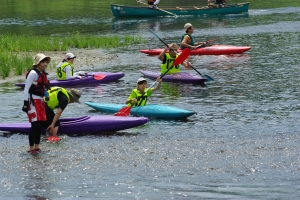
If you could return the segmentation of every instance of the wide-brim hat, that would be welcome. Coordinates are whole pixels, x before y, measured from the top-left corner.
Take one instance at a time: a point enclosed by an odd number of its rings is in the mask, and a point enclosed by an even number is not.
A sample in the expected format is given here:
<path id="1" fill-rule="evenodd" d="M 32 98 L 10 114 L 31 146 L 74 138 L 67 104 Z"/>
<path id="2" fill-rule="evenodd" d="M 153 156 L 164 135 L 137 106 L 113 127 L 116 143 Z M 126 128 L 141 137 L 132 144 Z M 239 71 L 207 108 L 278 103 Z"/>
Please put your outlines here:
<path id="1" fill-rule="evenodd" d="M 192 27 L 192 24 L 190 23 L 186 23 L 184 26 L 185 31 L 187 31 L 188 28 Z"/>
<path id="2" fill-rule="evenodd" d="M 37 54 L 33 57 L 34 61 L 33 66 L 37 66 L 42 60 L 47 59 L 49 63 L 51 60 L 52 59 L 48 56 L 43 55 L 45 54 L 39 53 Z"/>
<path id="3" fill-rule="evenodd" d="M 68 92 L 71 96 L 74 102 L 80 103 L 79 99 L 81 96 L 82 92 L 76 89 L 72 88 L 73 89 L 67 90 Z"/>
<path id="4" fill-rule="evenodd" d="M 176 43 L 172 43 L 168 45 L 170 48 L 174 50 L 178 50 L 179 48 L 179 47 Z"/>

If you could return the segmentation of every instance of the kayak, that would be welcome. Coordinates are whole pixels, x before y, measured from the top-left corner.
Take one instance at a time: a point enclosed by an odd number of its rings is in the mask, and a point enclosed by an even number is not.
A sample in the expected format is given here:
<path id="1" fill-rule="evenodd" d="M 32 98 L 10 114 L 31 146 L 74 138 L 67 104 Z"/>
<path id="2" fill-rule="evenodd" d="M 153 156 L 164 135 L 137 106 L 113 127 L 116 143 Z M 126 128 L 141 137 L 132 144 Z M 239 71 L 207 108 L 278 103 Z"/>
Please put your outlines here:
<path id="1" fill-rule="evenodd" d="M 125 75 L 123 72 L 115 72 L 117 73 L 109 72 L 89 72 L 81 79 L 77 79 L 79 78 L 68 80 L 50 80 L 50 86 L 60 86 L 58 87 L 69 86 L 80 85 L 89 84 L 108 83 L 108 82 L 115 81 L 121 78 Z M 25 87 L 25 83 L 24 82 L 22 83 L 17 83 L 14 85 L 21 87 Z"/>
<path id="2" fill-rule="evenodd" d="M 62 123 L 58 131 L 59 134 L 70 134 L 87 133 L 91 133 L 112 132 L 127 129 L 139 126 L 144 124 L 148 122 L 148 119 L 144 117 L 129 117 L 107 116 L 86 116 L 71 118 L 62 118 L 58 120 Z M 0 123 L 0 130 L 5 131 L 21 133 L 29 133 L 31 125 L 29 122 L 24 122 L 20 123 Z M 42 133 L 46 133 L 44 129 Z"/>
<path id="3" fill-rule="evenodd" d="M 196 112 L 188 110 L 178 108 L 169 106 L 163 105 L 150 104 L 150 105 L 136 107 L 132 107 L 130 110 L 130 114 L 136 116 L 142 116 L 152 118 L 173 119 L 187 118 L 188 117 L 195 114 Z M 99 103 L 85 102 L 85 104 L 99 111 L 109 113 L 116 113 L 121 109 L 127 105 L 121 104 L 109 104 Z"/>
<path id="4" fill-rule="evenodd" d="M 208 80 L 205 77 L 188 73 L 186 72 L 178 72 L 180 73 L 170 74 L 164 75 L 162 79 L 163 82 L 174 82 L 191 83 L 202 83 Z M 142 70 L 139 71 L 145 76 L 145 77 L 156 80 L 161 74 L 161 72 L 157 72 Z"/>
<path id="5" fill-rule="evenodd" d="M 251 49 L 253 47 L 249 46 L 240 46 L 222 45 L 216 45 L 216 44 L 211 46 L 194 49 L 190 51 L 190 55 L 217 55 L 236 54 L 240 54 L 245 52 Z M 150 55 L 158 55 L 165 49 L 143 49 L 145 50 L 140 50 L 140 52 Z M 180 53 L 182 50 L 180 49 L 176 52 Z"/>

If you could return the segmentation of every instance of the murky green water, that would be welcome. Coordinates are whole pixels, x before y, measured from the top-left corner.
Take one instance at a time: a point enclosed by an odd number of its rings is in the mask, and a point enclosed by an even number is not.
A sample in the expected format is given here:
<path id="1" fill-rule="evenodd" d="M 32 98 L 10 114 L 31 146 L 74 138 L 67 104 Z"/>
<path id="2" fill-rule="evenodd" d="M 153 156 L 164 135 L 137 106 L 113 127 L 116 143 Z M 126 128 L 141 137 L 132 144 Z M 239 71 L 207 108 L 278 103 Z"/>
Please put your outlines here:
<path id="1" fill-rule="evenodd" d="M 0 142 L 0 199 L 191 199 L 298 199 L 300 195 L 299 191 L 300 151 L 299 121 L 300 117 L 299 84 L 299 47 L 300 7 L 294 7 L 270 9 L 250 9 L 249 15 L 235 15 L 211 17 L 162 18 L 146 19 L 114 19 L 109 14 L 109 9 L 99 13 L 97 5 L 105 3 L 87 2 L 86 7 L 82 7 L 84 1 L 73 1 L 72 5 L 65 1 L 61 4 L 57 1 L 51 1 L 56 3 L 58 12 L 35 18 L 32 13 L 24 12 L 21 17 L 12 17 L 11 10 L 8 17 L 0 13 L 1 33 L 13 31 L 18 33 L 33 34 L 60 34 L 77 30 L 97 34 L 140 34 L 147 39 L 147 44 L 107 51 L 116 58 L 105 65 L 94 64 L 94 71 L 123 71 L 127 75 L 117 82 L 80 88 L 84 93 L 80 101 L 91 101 L 107 103 L 123 103 L 136 81 L 141 75 L 138 70 L 145 68 L 158 71 L 160 62 L 156 57 L 143 55 L 137 50 L 164 46 L 146 28 L 151 28 L 167 42 L 178 42 L 186 22 L 192 23 L 196 27 L 195 37 L 199 40 L 216 38 L 215 43 L 237 45 L 251 45 L 253 49 L 241 55 L 219 56 L 195 56 L 190 58 L 194 65 L 201 73 L 209 75 L 215 79 L 204 88 L 197 85 L 164 83 L 162 89 L 151 98 L 148 103 L 165 104 L 195 110 L 197 114 L 185 120 L 176 121 L 151 119 L 146 125 L 113 134 L 76 136 L 72 135 L 65 135 L 60 143 L 54 144 L 43 140 L 42 147 L 49 151 L 35 157 L 26 154 L 28 140 L 26 135 L 1 133 Z M 21 111 L 23 92 L 16 88 L 13 83 L 0 84 L 1 105 L 0 122 L 26 121 L 26 115 Z M 63 112 L 64 117 L 102 114 L 82 104 L 72 104 Z M 45 6 L 27 5 L 32 10 L 43 9 L 54 4 L 48 2 Z M 57 13 L 62 13 L 62 8 L 66 9 L 62 18 L 58 17 Z M 82 8 L 88 8 L 83 14 Z M 21 10 L 21 5 L 15 11 Z"/>

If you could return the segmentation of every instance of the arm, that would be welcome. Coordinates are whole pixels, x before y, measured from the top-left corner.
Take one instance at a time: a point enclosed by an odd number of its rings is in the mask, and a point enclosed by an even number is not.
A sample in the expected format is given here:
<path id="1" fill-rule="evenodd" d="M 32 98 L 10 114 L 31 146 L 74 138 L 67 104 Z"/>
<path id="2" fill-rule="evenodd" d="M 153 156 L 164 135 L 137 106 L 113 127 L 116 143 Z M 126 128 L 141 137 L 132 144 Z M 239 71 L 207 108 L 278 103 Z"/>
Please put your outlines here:
<path id="1" fill-rule="evenodd" d="M 137 101 L 135 93 L 132 91 L 130 95 L 126 101 L 126 104 L 130 104 L 129 103 L 133 104 L 137 103 Z"/>
<path id="2" fill-rule="evenodd" d="M 159 60 L 163 61 L 166 51 L 170 48 L 166 47 L 159 55 L 158 58 Z"/>
<path id="3" fill-rule="evenodd" d="M 61 108 L 58 108 L 56 113 L 53 119 L 51 125 L 46 129 L 49 130 L 50 134 L 53 135 L 53 132 L 56 121 L 57 122 L 61 115 L 63 111 Z"/>
<path id="4" fill-rule="evenodd" d="M 201 45 L 206 46 L 207 42 L 198 42 L 194 44 L 196 45 L 194 46 L 198 46 Z"/>
<path id="5" fill-rule="evenodd" d="M 181 64 L 186 68 L 184 69 L 191 69 L 192 64 L 190 62 L 186 61 Z"/>
<path id="6" fill-rule="evenodd" d="M 159 76 L 157 79 L 157 81 L 158 83 L 156 87 L 151 89 L 153 90 L 151 91 L 156 91 L 156 90 L 160 89 L 162 80 Z"/>
<path id="7" fill-rule="evenodd" d="M 71 75 L 71 69 L 72 71 L 71 65 L 70 67 L 69 65 L 65 67 L 66 73 L 66 77 L 67 81 L 69 79 L 74 79 L 78 78 L 81 79 L 82 77 L 78 75 L 71 76 L 70 73 Z"/>
<path id="8" fill-rule="evenodd" d="M 24 95 L 24 100 L 27 101 L 28 101 L 29 97 L 29 90 L 34 81 L 38 80 L 37 79 L 37 75 L 36 72 L 32 70 L 28 75 L 28 76 L 25 82 Z"/>

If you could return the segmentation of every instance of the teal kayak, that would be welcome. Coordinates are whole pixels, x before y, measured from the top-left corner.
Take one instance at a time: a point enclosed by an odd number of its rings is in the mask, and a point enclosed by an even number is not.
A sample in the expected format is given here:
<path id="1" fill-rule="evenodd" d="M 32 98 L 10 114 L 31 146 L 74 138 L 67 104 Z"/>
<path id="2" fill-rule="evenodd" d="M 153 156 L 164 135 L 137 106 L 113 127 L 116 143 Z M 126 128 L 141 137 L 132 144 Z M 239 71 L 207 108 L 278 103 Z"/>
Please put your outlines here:
<path id="1" fill-rule="evenodd" d="M 192 115 L 196 114 L 196 112 L 188 110 L 178 108 L 170 106 L 162 105 L 151 104 L 149 105 L 136 107 L 132 107 L 130 111 L 130 114 L 136 116 L 140 116 L 153 118 L 174 119 L 186 118 Z M 116 113 L 121 109 L 127 105 L 121 104 L 105 104 L 101 103 L 85 102 L 85 104 L 99 111 L 109 113 Z"/>

